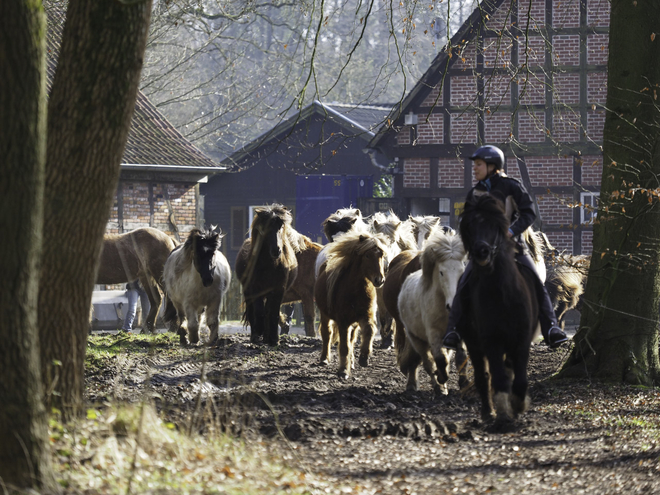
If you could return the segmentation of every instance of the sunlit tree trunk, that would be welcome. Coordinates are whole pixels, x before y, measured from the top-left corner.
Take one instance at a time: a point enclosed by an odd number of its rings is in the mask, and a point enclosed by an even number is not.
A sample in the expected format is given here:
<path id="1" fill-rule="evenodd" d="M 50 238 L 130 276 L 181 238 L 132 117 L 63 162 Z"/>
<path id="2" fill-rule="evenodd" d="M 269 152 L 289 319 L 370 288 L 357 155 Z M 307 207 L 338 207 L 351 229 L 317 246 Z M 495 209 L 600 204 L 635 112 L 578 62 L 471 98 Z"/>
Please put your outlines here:
<path id="1" fill-rule="evenodd" d="M 148 0 L 69 0 L 59 59 L 48 106 L 48 131 L 44 231 L 44 248 L 39 298 L 40 334 L 44 381 L 49 401 L 60 408 L 66 416 L 79 411 L 82 404 L 84 363 L 90 307 L 97 262 L 119 175 L 120 162 L 125 146 L 136 97 L 146 42 L 151 5 Z"/>
<path id="2" fill-rule="evenodd" d="M 2 173 L 0 181 L 0 229 L 2 236 L 0 251 L 0 476 L 3 486 L 12 485 L 20 489 L 51 490 L 53 486 L 47 430 L 47 415 L 43 405 L 38 346 L 37 311 L 39 264 L 42 245 L 43 201 L 46 130 L 45 18 L 40 0 L 3 0 L 0 4 L 0 161 Z"/>
<path id="3" fill-rule="evenodd" d="M 604 131 L 604 166 L 601 190 L 601 205 L 594 231 L 593 252 L 580 328 L 575 338 L 576 345 L 562 372 L 563 376 L 588 375 L 604 381 L 647 384 L 659 378 L 658 339 L 658 315 L 660 296 L 660 205 L 658 201 L 660 165 L 660 113 L 658 95 L 660 91 L 660 2 L 612 0 L 609 45 L 607 113 Z"/>

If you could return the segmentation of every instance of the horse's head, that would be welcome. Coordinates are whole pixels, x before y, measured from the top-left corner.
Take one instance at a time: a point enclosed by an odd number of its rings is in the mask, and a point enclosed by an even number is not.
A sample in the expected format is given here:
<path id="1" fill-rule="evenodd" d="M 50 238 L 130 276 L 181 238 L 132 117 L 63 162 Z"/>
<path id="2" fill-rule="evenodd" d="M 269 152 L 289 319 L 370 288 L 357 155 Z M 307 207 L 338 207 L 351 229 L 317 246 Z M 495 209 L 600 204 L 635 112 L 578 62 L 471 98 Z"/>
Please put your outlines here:
<path id="1" fill-rule="evenodd" d="M 223 234 L 219 231 L 215 231 L 216 227 L 212 226 L 209 230 L 203 231 L 199 229 L 193 229 L 190 234 L 184 245 L 193 250 L 193 261 L 195 268 L 200 275 L 204 287 L 208 287 L 212 285 L 214 280 L 215 264 L 215 256 L 216 252 L 220 247 Z"/>
<path id="2" fill-rule="evenodd" d="M 374 235 L 359 235 L 359 243 L 357 247 L 357 252 L 361 257 L 361 267 L 363 275 L 376 287 L 382 286 L 384 282 L 387 262 L 385 238 L 380 234 Z"/>
<path id="3" fill-rule="evenodd" d="M 454 234 L 447 234 L 441 229 L 435 229 L 426 241 L 421 257 L 422 275 L 423 283 L 427 290 L 434 286 L 443 294 L 446 310 L 450 309 L 457 290 L 459 280 L 465 269 L 467 257 L 461 238 Z"/>
<path id="4" fill-rule="evenodd" d="M 286 233 L 286 229 L 292 224 L 292 216 L 288 208 L 278 204 L 265 207 L 260 207 L 255 209 L 255 216 L 252 225 L 252 229 L 253 247 L 257 249 L 266 248 L 271 259 L 276 260 L 280 259 L 283 253 Z"/>
<path id="5" fill-rule="evenodd" d="M 336 235 L 348 232 L 355 230 L 362 231 L 366 230 L 366 224 L 365 224 L 360 210 L 356 208 L 344 208 L 338 210 L 324 221 L 322 225 L 323 230 L 329 242 L 333 242 Z"/>
<path id="6" fill-rule="evenodd" d="M 460 234 L 466 250 L 475 264 L 481 267 L 491 267 L 494 260 L 501 251 L 513 248 L 508 235 L 509 222 L 505 212 L 504 204 L 498 199 L 488 194 L 484 194 L 473 198 L 466 203 L 464 211 L 461 216 L 460 229 Z"/>

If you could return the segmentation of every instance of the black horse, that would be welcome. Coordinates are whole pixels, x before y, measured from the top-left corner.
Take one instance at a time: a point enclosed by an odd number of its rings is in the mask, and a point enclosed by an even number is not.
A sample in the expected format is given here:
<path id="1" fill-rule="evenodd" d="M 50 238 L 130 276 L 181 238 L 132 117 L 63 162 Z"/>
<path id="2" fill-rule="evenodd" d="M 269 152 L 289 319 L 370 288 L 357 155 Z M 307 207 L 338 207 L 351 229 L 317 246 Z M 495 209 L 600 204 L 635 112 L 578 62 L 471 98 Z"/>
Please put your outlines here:
<path id="1" fill-rule="evenodd" d="M 237 256 L 236 263 L 236 273 L 242 285 L 246 308 L 243 322 L 250 325 L 252 343 L 257 343 L 261 341 L 274 346 L 279 343 L 278 326 L 280 318 L 280 307 L 285 293 L 291 286 L 296 278 L 298 267 L 296 254 L 305 248 L 304 237 L 292 228 L 292 215 L 286 207 L 278 204 L 255 208 L 255 215 L 251 227 L 251 237 L 244 242 Z"/>
<path id="2" fill-rule="evenodd" d="M 467 202 L 461 217 L 460 232 L 466 250 L 470 255 L 473 267 L 460 295 L 464 310 L 460 330 L 474 368 L 475 383 L 482 402 L 481 415 L 484 420 L 492 418 L 494 404 L 498 421 L 508 421 L 526 410 L 529 404 L 527 370 L 530 346 L 537 326 L 539 309 L 535 288 L 535 274 L 515 261 L 515 243 L 508 235 L 509 224 L 503 203 L 491 195 L 484 195 Z"/>

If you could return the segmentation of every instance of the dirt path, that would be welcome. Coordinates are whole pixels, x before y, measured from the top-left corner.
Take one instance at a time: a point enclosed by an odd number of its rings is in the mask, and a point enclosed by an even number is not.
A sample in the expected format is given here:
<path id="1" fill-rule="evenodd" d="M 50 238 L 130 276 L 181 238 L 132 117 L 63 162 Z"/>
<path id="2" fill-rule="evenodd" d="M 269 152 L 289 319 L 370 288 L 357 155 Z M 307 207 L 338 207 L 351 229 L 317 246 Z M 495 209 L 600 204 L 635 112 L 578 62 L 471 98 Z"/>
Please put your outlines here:
<path id="1" fill-rule="evenodd" d="M 287 462 L 351 485 L 356 493 L 541 493 L 553 490 L 560 493 L 660 493 L 660 394 L 656 389 L 612 388 L 584 382 L 559 382 L 548 380 L 558 369 L 567 350 L 552 351 L 541 345 L 533 346 L 530 367 L 532 409 L 504 432 L 478 420 L 478 402 L 474 396 L 460 396 L 454 372 L 450 380 L 450 395 L 434 398 L 427 375 L 420 369 L 420 392 L 405 393 L 405 379 L 394 365 L 394 350 L 376 349 L 369 368 L 357 368 L 349 381 L 341 382 L 335 375 L 337 359 L 329 366 L 319 366 L 320 340 L 297 335 L 285 336 L 277 349 L 252 345 L 246 333 L 225 334 L 218 347 L 210 349 L 204 361 L 201 348 L 181 349 L 174 344 L 157 347 L 118 361 L 115 366 L 88 375 L 89 400 L 98 401 L 113 397 L 134 402 L 150 392 L 166 418 L 183 428 L 192 425 L 200 431 L 213 427 L 230 431 L 247 439 L 271 442 Z"/>

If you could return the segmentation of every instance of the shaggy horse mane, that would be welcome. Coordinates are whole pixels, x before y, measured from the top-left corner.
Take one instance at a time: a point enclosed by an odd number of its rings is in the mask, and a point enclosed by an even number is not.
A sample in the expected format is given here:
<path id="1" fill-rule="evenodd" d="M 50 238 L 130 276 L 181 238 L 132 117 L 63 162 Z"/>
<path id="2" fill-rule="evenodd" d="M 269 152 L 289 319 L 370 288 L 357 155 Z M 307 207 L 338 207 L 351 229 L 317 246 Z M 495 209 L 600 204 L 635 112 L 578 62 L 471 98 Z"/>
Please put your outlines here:
<path id="1" fill-rule="evenodd" d="M 268 232 L 272 227 L 270 223 L 277 219 L 282 222 L 283 236 L 283 244 L 282 255 L 285 266 L 289 267 L 298 264 L 294 255 L 304 250 L 307 246 L 306 240 L 312 241 L 305 236 L 297 232 L 292 226 L 293 218 L 289 209 L 280 204 L 274 204 L 267 206 L 263 206 L 255 208 L 255 215 L 251 225 L 252 239 L 253 237 L 252 249 L 257 250 L 261 248 L 262 240 L 263 235 Z"/>
<path id="2" fill-rule="evenodd" d="M 382 233 L 390 240 L 388 244 L 396 243 L 401 250 L 412 249 L 416 249 L 417 243 L 411 230 L 406 222 L 402 222 L 396 214 L 391 209 L 387 213 L 379 212 L 374 213 L 371 218 L 371 222 L 372 230 L 376 233 Z"/>
<path id="3" fill-rule="evenodd" d="M 225 234 L 216 226 L 211 226 L 211 229 L 205 229 L 193 228 L 190 232 L 185 242 L 174 249 L 172 253 L 180 251 L 180 255 L 176 257 L 174 267 L 177 277 L 189 266 L 194 262 L 195 254 L 200 242 L 205 244 L 214 251 L 220 250 L 221 241 Z"/>
<path id="4" fill-rule="evenodd" d="M 446 233 L 441 229 L 433 229 L 429 238 L 425 241 L 420 261 L 421 262 L 423 283 L 425 288 L 431 287 L 433 277 L 433 270 L 436 264 L 444 262 L 452 259 L 459 260 L 464 260 L 466 256 L 465 248 L 461 239 L 458 235 L 450 233 Z"/>
<path id="5" fill-rule="evenodd" d="M 349 232 L 339 237 L 333 242 L 326 245 L 327 260 L 326 264 L 328 301 L 330 301 L 335 289 L 336 283 L 340 275 L 355 259 L 360 257 L 372 249 L 379 249 L 383 255 L 386 251 L 386 237 L 382 234 L 374 234 L 354 232 Z"/>
<path id="6" fill-rule="evenodd" d="M 357 208 L 346 208 L 338 209 L 335 213 L 331 214 L 327 219 L 323 221 L 322 226 L 323 231 L 329 241 L 332 242 L 336 236 L 347 231 L 354 230 L 363 232 L 367 230 L 367 226 L 364 222 L 361 211 Z"/>

